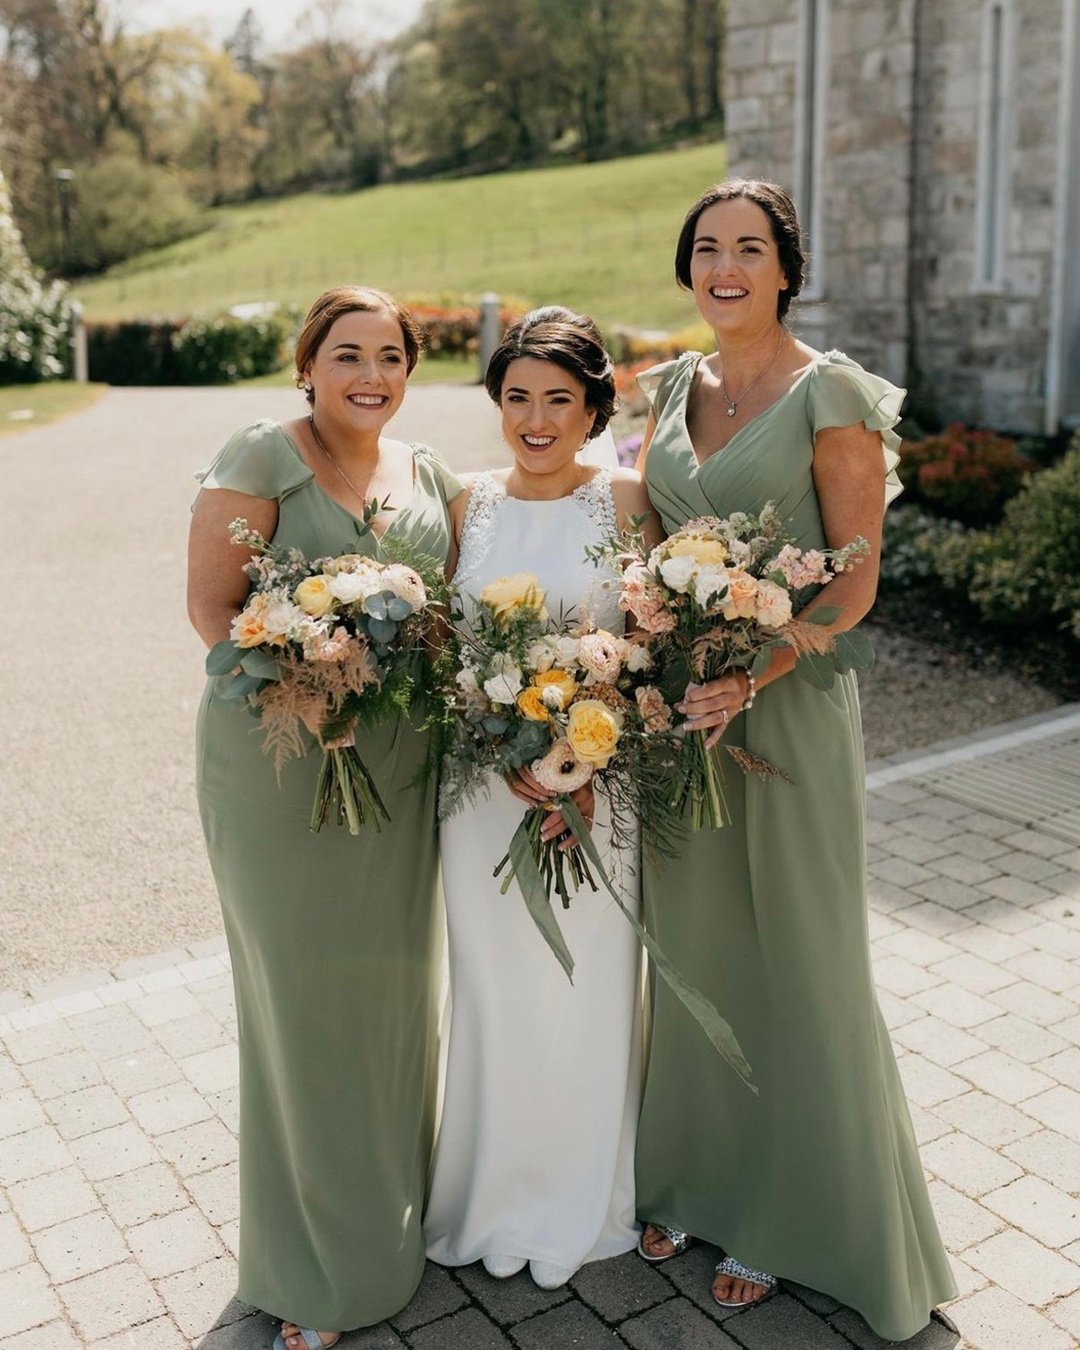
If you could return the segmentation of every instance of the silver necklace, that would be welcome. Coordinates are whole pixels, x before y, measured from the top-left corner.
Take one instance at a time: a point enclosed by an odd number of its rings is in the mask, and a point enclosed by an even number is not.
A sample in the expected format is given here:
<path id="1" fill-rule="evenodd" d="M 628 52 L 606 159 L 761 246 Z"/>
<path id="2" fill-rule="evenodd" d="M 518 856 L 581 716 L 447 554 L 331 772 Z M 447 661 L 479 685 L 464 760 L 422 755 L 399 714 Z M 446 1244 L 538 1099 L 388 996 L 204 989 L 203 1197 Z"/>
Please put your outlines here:
<path id="1" fill-rule="evenodd" d="M 723 370 L 721 370 L 721 394 L 727 406 L 727 416 L 732 418 L 736 415 L 738 404 L 743 401 L 774 363 L 782 348 L 786 332 L 782 327 L 779 344 L 765 365 L 742 391 L 737 400 L 728 396 Z"/>
<path id="2" fill-rule="evenodd" d="M 318 447 L 347 485 L 360 500 L 366 503 L 366 499 L 349 477 L 333 455 L 326 448 L 317 430 L 314 420 L 314 414 L 309 412 L 308 419 L 313 437 Z"/>

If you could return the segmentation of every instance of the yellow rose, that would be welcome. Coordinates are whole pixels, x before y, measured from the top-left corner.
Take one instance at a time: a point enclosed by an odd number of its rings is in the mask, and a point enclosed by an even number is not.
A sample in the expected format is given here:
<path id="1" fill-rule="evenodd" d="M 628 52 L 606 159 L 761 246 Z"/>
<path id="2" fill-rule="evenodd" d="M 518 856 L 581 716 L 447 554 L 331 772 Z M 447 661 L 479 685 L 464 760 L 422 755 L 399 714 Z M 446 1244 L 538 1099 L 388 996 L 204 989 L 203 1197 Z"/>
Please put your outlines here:
<path id="1" fill-rule="evenodd" d="M 334 603 L 334 598 L 331 591 L 328 576 L 321 574 L 307 578 L 298 585 L 293 594 L 293 599 L 306 614 L 313 617 L 321 617 L 330 611 Z"/>
<path id="2" fill-rule="evenodd" d="M 699 565 L 707 565 L 711 564 L 722 565 L 728 561 L 728 549 L 723 541 L 707 535 L 688 534 L 679 536 L 670 541 L 665 551 L 667 557 L 689 557 Z"/>
<path id="3" fill-rule="evenodd" d="M 519 573 L 496 579 L 482 590 L 479 598 L 482 603 L 489 607 L 496 622 L 504 623 L 519 609 L 535 610 L 540 620 L 545 622 L 548 616 L 545 604 L 545 593 L 539 584 L 538 577 L 531 573 Z"/>
<path id="4" fill-rule="evenodd" d="M 605 767 L 614 753 L 622 728 L 622 718 L 617 712 L 598 700 L 587 699 L 576 703 L 571 707 L 567 726 L 566 737 L 576 757 L 581 761 L 597 768 Z"/>
<path id="5" fill-rule="evenodd" d="M 521 691 L 517 697 L 517 706 L 519 710 L 527 719 L 542 722 L 550 721 L 550 713 L 544 703 L 542 690 L 534 684 Z"/>
<path id="6" fill-rule="evenodd" d="M 554 700 L 553 696 L 557 696 L 557 706 L 560 711 L 567 707 L 577 690 L 577 683 L 568 672 L 556 669 L 538 673 L 534 678 L 534 684 L 544 697 L 546 703 L 551 706 Z"/>

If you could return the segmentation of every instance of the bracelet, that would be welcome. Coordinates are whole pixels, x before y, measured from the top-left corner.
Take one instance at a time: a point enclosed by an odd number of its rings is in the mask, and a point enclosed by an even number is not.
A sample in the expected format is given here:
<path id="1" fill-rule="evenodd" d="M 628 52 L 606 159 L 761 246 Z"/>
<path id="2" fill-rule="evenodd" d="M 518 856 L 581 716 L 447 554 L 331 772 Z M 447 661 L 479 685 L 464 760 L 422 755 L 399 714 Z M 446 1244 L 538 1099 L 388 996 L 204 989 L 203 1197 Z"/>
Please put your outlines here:
<path id="1" fill-rule="evenodd" d="M 756 682 L 754 677 L 749 669 L 744 668 L 743 672 L 746 676 L 748 683 L 747 697 L 738 711 L 743 712 L 748 711 L 753 705 L 756 694 Z"/>

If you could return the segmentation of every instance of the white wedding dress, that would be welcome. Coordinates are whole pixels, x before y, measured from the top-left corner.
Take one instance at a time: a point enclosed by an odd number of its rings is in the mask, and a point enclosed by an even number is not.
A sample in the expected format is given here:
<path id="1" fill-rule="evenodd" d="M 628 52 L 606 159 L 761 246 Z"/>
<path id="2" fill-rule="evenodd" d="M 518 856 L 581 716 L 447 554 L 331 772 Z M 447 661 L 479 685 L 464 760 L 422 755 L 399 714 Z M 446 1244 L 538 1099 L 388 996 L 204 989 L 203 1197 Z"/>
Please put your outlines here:
<path id="1" fill-rule="evenodd" d="M 635 1247 L 634 1146 L 641 1080 L 640 948 L 629 924 L 604 889 L 580 888 L 565 911 L 555 896 L 555 914 L 576 964 L 572 986 L 530 917 L 515 882 L 504 896 L 492 874 L 525 810 L 499 779 L 485 796 L 442 823 L 440 846 L 449 933 L 451 1013 L 443 1108 L 424 1227 L 429 1258 L 452 1267 L 495 1256 L 542 1262 L 568 1270 Z M 545 502 L 510 498 L 490 473 L 476 479 L 465 515 L 456 580 L 465 597 L 476 596 L 489 581 L 516 572 L 534 572 L 547 592 L 548 612 L 586 611 L 611 632 L 623 631 L 611 574 L 586 562 L 583 549 L 613 533 L 616 523 L 609 471 L 603 469 L 569 497 Z M 639 911 L 638 859 L 611 850 L 607 803 L 598 792 L 593 838 L 629 909 Z"/>

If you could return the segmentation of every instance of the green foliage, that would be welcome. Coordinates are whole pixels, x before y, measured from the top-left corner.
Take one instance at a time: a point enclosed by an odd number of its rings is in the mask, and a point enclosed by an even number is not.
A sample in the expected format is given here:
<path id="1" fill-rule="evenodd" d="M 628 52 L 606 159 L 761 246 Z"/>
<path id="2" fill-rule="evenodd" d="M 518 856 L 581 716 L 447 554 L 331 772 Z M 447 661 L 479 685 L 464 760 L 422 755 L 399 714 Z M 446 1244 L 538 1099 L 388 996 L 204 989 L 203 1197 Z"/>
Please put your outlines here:
<path id="1" fill-rule="evenodd" d="M 921 504 L 940 515 L 960 520 L 969 525 L 984 525 L 998 520 L 1007 501 L 1014 496 L 1027 476 L 1039 466 L 1021 452 L 1014 439 L 986 430 L 968 428 L 960 424 L 951 424 L 938 434 L 914 441 L 905 441 L 899 471 L 910 501 Z"/>
<path id="2" fill-rule="evenodd" d="M 115 153 L 80 171 L 75 181 L 74 218 L 65 257 L 61 260 L 66 273 L 95 273 L 135 255 L 185 238 L 204 228 L 204 219 L 178 179 L 158 165 L 144 163 L 129 155 Z"/>
<path id="3" fill-rule="evenodd" d="M 0 384 L 25 384 L 62 377 L 68 369 L 73 312 L 66 288 L 58 282 L 44 283 L 30 264 L 13 217 L 4 177 L 0 170 Z"/>
<path id="4" fill-rule="evenodd" d="M 401 296 L 447 291 L 476 298 L 488 290 L 541 303 L 557 301 L 594 315 L 600 321 L 682 330 L 696 317 L 691 299 L 671 279 L 674 245 L 683 213 L 705 185 L 723 176 L 726 161 L 722 141 L 657 154 L 451 181 L 384 185 L 369 191 L 340 195 L 312 194 L 211 212 L 214 229 L 78 286 L 77 294 L 94 317 L 127 317 L 149 313 L 190 313 L 195 307 L 209 312 L 256 298 L 306 306 L 322 289 L 348 280 L 381 286 Z"/>
<path id="5" fill-rule="evenodd" d="M 183 325 L 184 320 L 164 318 L 87 323 L 88 362 L 91 379 L 119 386 L 171 385 L 177 383 L 177 368 L 172 339 Z"/>
<path id="6" fill-rule="evenodd" d="M 913 504 L 903 504 L 892 508 L 885 514 L 879 586 L 886 591 L 901 591 L 910 586 L 934 581 L 938 578 L 937 553 L 945 541 L 965 535 L 964 527 L 957 522 L 942 519 Z"/>
<path id="7" fill-rule="evenodd" d="M 277 308 L 248 318 L 225 316 L 214 318 L 193 318 L 172 336 L 177 384 L 200 384 L 230 383 L 259 376 L 284 367 L 289 357 L 289 343 L 295 331 L 296 317 L 283 309 Z"/>
<path id="8" fill-rule="evenodd" d="M 934 551 L 937 566 L 946 585 L 966 593 L 990 622 L 1036 628 L 1053 621 L 1080 639 L 1080 432 L 1060 462 L 1032 478 L 1006 506 L 1003 521 L 992 528 L 955 535 L 939 541 Z"/>

